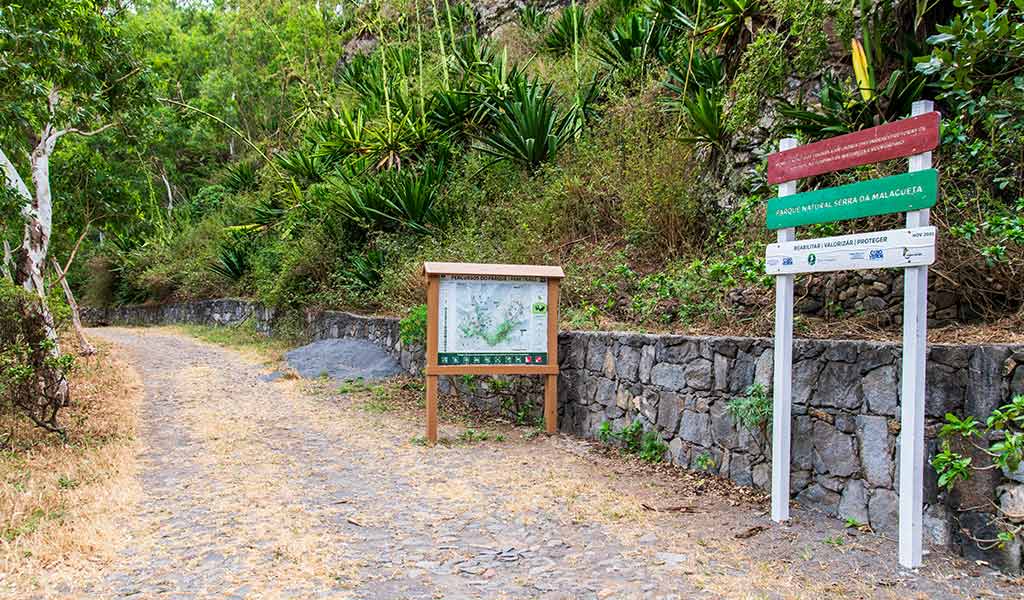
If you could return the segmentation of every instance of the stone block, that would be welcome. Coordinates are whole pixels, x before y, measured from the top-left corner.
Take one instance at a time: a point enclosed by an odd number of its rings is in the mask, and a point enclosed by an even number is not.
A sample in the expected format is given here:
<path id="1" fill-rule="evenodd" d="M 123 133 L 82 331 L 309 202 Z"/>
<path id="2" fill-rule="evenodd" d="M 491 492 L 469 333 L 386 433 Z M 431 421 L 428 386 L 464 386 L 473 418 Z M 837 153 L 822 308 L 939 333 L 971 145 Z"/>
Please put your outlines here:
<path id="1" fill-rule="evenodd" d="M 729 478 L 739 485 L 748 486 L 753 485 L 753 476 L 751 468 L 749 455 L 741 453 L 731 453 L 729 464 Z"/>
<path id="2" fill-rule="evenodd" d="M 794 403 L 806 405 L 808 404 L 817 386 L 819 374 L 821 373 L 822 367 L 821 363 L 814 359 L 809 359 L 795 362 L 794 367 L 794 372 L 792 384 L 792 394 Z"/>
<path id="3" fill-rule="evenodd" d="M 615 371 L 616 375 L 620 380 L 633 382 L 637 380 L 637 376 L 641 354 L 640 350 L 627 345 L 621 345 L 618 351 L 615 364 Z"/>
<path id="4" fill-rule="evenodd" d="M 714 380 L 715 384 L 713 388 L 717 391 L 722 391 L 727 389 L 730 369 L 730 358 L 724 355 L 715 353 L 713 360 Z"/>
<path id="5" fill-rule="evenodd" d="M 929 362 L 926 371 L 925 408 L 926 417 L 943 418 L 947 412 L 959 412 L 965 404 L 967 373 L 966 369 L 958 369 L 934 362 Z"/>
<path id="6" fill-rule="evenodd" d="M 814 459 L 814 468 L 819 473 L 828 473 L 834 476 L 845 477 L 851 476 L 859 470 L 859 465 L 853 436 L 839 432 L 835 427 L 821 420 L 814 420 L 813 431 Z"/>
<path id="7" fill-rule="evenodd" d="M 799 416 L 794 418 L 792 434 L 791 453 L 791 465 L 794 470 L 810 470 L 813 466 L 813 425 L 814 419 L 808 416 Z"/>
<path id="8" fill-rule="evenodd" d="M 892 488 L 893 448 L 893 441 L 888 431 L 888 423 L 885 416 L 859 415 L 857 419 L 857 434 L 864 477 L 872 487 Z"/>
<path id="9" fill-rule="evenodd" d="M 638 376 L 641 383 L 651 383 L 651 372 L 654 365 L 655 357 L 655 345 L 649 344 L 642 347 L 638 368 Z"/>
<path id="10" fill-rule="evenodd" d="M 1022 574 L 1022 545 L 1019 538 L 1007 544 L 1002 548 L 997 547 L 983 548 L 975 541 L 958 530 L 954 532 L 954 538 L 963 556 L 969 560 L 982 560 L 1007 573 L 1014 575 Z M 1000 531 L 996 526 L 992 524 L 993 516 L 987 512 L 962 512 L 958 518 L 960 527 L 967 530 L 975 539 L 995 539 Z"/>
<path id="11" fill-rule="evenodd" d="M 613 379 L 617 379 L 617 368 L 615 352 L 612 347 L 608 347 L 605 351 L 602 366 L 602 373 L 606 378 Z"/>
<path id="12" fill-rule="evenodd" d="M 590 339 L 587 345 L 587 349 L 585 363 L 585 368 L 590 371 L 596 373 L 602 372 L 604 365 L 604 360 L 607 347 L 600 338 Z"/>
<path id="13" fill-rule="evenodd" d="M 896 493 L 890 490 L 880 489 L 874 489 L 871 494 L 868 506 L 869 522 L 872 529 L 878 533 L 893 536 L 898 535 L 898 497 Z"/>
<path id="14" fill-rule="evenodd" d="M 713 383 L 712 364 L 709 359 L 699 358 L 689 363 L 685 368 L 684 375 L 686 382 L 686 386 L 692 389 L 700 391 L 707 391 L 711 390 Z"/>
<path id="15" fill-rule="evenodd" d="M 655 365 L 651 371 L 651 383 L 670 391 L 679 391 L 685 388 L 687 383 L 686 374 L 686 366 L 663 362 Z"/>
<path id="16" fill-rule="evenodd" d="M 762 462 L 752 466 L 752 482 L 755 487 L 762 489 L 768 489 L 771 484 L 771 463 L 767 462 Z"/>
<path id="17" fill-rule="evenodd" d="M 683 440 L 706 447 L 710 447 L 712 443 L 710 424 L 710 420 L 708 415 L 691 411 L 684 411 L 680 424 L 679 435 Z"/>
<path id="18" fill-rule="evenodd" d="M 844 519 L 851 518 L 863 524 L 869 524 L 868 505 L 868 501 L 864 483 L 858 479 L 852 479 L 847 481 L 842 492 L 838 512 L 838 516 Z"/>
<path id="19" fill-rule="evenodd" d="M 814 482 L 798 494 L 796 499 L 804 506 L 818 509 L 823 511 L 830 515 L 836 515 L 840 499 L 840 494 L 827 489 Z"/>
<path id="20" fill-rule="evenodd" d="M 602 377 L 591 378 L 596 381 L 596 389 L 594 397 L 594 402 L 603 406 L 611 406 L 615 405 L 616 399 L 617 385 L 615 381 Z"/>
<path id="21" fill-rule="evenodd" d="M 755 364 L 754 383 L 763 385 L 766 390 L 772 390 L 774 372 L 773 349 L 767 349 L 756 359 Z"/>
<path id="22" fill-rule="evenodd" d="M 725 399 L 720 399 L 710 406 L 709 411 L 711 422 L 713 440 L 716 444 L 727 448 L 734 449 L 739 446 L 738 434 L 737 429 L 727 411 Z"/>
<path id="23" fill-rule="evenodd" d="M 659 362 L 666 362 L 683 365 L 700 356 L 700 350 L 697 341 L 687 339 L 675 340 L 669 339 L 666 343 L 659 357 Z"/>
<path id="24" fill-rule="evenodd" d="M 666 392 L 660 395 L 658 405 L 656 425 L 659 430 L 670 436 L 674 436 L 678 429 L 683 402 L 683 399 L 678 394 Z"/>
<path id="25" fill-rule="evenodd" d="M 857 410 L 861 404 L 860 369 L 858 365 L 844 362 L 830 361 L 823 368 L 814 386 L 814 390 L 810 404 L 816 406 L 831 407 L 849 410 Z"/>
<path id="26" fill-rule="evenodd" d="M 1003 516 L 1013 523 L 1024 523 L 1024 484 L 1015 481 L 1000 485 L 996 490 L 996 498 L 1002 512 Z"/>
<path id="27" fill-rule="evenodd" d="M 939 504 L 932 504 L 925 507 L 923 512 L 922 527 L 922 534 L 925 542 L 934 546 L 944 548 L 949 547 L 952 543 L 953 538 L 952 533 L 952 522 L 947 508 Z"/>
<path id="28" fill-rule="evenodd" d="M 890 416 L 898 416 L 900 385 L 896 365 L 884 365 L 870 371 L 862 377 L 862 393 L 869 409 L 872 413 Z"/>

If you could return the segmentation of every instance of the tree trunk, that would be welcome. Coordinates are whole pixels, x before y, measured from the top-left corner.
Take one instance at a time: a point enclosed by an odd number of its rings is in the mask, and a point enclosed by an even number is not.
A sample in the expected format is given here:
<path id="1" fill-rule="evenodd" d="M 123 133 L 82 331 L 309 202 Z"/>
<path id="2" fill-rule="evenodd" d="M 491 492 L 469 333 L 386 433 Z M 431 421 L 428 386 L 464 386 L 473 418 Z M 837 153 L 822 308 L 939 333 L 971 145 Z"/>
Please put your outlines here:
<path id="1" fill-rule="evenodd" d="M 69 284 L 65 273 L 57 261 L 51 257 L 51 263 L 59 279 L 61 284 L 72 315 L 72 323 L 79 341 L 79 354 L 82 356 L 90 356 L 96 353 L 96 349 L 86 338 L 80 317 L 80 311 Z"/>
<path id="2" fill-rule="evenodd" d="M 0 273 L 13 284 L 14 281 L 14 261 L 10 246 L 6 239 L 3 242 L 3 259 L 0 263 Z"/>
<path id="3" fill-rule="evenodd" d="M 34 292 L 40 299 L 34 306 L 44 325 L 47 338 L 51 341 L 50 355 L 54 358 L 60 358 L 59 341 L 53 317 L 47 306 L 43 275 L 52 227 L 52 201 L 49 177 L 49 160 L 57 140 L 63 134 L 48 123 L 43 131 L 38 144 L 30 156 L 31 172 L 36 194 L 31 194 L 11 161 L 0 150 L 0 159 L 8 184 L 22 196 L 26 203 L 22 211 L 25 222 L 25 230 L 22 247 L 18 253 L 13 282 L 30 292 Z M 70 400 L 66 380 L 62 380 L 57 391 L 62 406 L 68 404 Z"/>

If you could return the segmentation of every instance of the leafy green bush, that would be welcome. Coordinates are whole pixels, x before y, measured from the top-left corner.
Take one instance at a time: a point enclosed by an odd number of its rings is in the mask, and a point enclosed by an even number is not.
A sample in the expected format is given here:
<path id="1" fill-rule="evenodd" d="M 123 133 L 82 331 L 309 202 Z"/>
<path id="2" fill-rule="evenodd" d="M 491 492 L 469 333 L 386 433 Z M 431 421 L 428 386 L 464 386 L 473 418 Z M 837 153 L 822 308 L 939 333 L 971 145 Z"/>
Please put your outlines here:
<path id="1" fill-rule="evenodd" d="M 410 309 L 406 315 L 399 323 L 400 339 L 404 346 L 415 346 L 422 345 L 426 342 L 427 324 L 427 308 L 425 304 L 421 304 Z"/>
<path id="2" fill-rule="evenodd" d="M 997 468 L 1006 473 L 1012 473 L 1018 470 L 1024 460 L 1024 395 L 1015 395 L 1010 402 L 994 410 L 983 425 L 971 416 L 960 418 L 950 412 L 945 415 L 945 423 L 940 430 L 941 451 L 932 458 L 931 464 L 939 476 L 938 485 L 951 491 L 958 482 L 969 480 L 973 471 Z M 995 523 L 1001 530 L 995 540 L 978 540 L 981 544 L 1002 545 L 1011 542 L 1024 532 L 1024 527 L 1014 523 L 1004 516 L 998 516 Z M 987 464 L 974 464 L 972 458 L 954 450 L 953 443 L 959 443 L 961 448 L 968 446 L 979 456 L 986 460 Z"/>
<path id="3" fill-rule="evenodd" d="M 731 398 L 726 405 L 727 412 L 734 422 L 751 431 L 765 431 L 769 425 L 772 414 L 772 403 L 763 384 L 756 383 L 747 387 L 744 396 Z"/>
<path id="4" fill-rule="evenodd" d="M 604 443 L 611 443 L 614 439 L 619 442 L 627 453 L 634 454 L 646 462 L 656 463 L 662 461 L 669 446 L 663 441 L 658 433 L 654 431 L 644 431 L 641 421 L 637 419 L 616 433 L 610 423 L 606 421 L 601 424 L 598 433 L 598 439 Z"/>
<path id="5" fill-rule="evenodd" d="M 4 410 L 27 417 L 38 427 L 62 434 L 64 430 L 58 419 L 59 411 L 68 405 L 70 397 L 67 392 L 68 376 L 74 367 L 74 356 L 57 352 L 57 340 L 48 337 L 39 299 L 0 277 L 0 404 Z"/>

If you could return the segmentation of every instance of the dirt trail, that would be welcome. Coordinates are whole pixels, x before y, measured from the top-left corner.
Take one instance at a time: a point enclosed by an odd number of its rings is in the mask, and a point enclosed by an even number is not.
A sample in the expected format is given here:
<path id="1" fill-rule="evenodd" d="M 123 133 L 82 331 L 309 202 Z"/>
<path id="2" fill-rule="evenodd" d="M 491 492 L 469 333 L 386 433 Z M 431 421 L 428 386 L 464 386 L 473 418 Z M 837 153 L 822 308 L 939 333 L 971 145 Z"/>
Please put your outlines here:
<path id="1" fill-rule="evenodd" d="M 834 521 L 800 511 L 790 526 L 769 527 L 746 540 L 734 534 L 768 523 L 763 508 L 713 494 L 683 496 L 670 480 L 636 476 L 625 464 L 594 453 L 588 444 L 565 437 L 523 439 L 428 449 L 411 442 L 421 426 L 414 416 L 367 412 L 367 394 L 337 394 L 326 385 L 284 380 L 268 383 L 259 378 L 269 370 L 238 354 L 164 330 L 107 329 L 92 334 L 120 345 L 145 382 L 141 468 L 144 501 L 125 524 L 130 542 L 101 580 L 59 596 L 76 598 L 357 598 L 361 599 L 556 598 L 913 598 L 1018 597 L 1022 590 L 986 573 L 966 577 L 946 554 L 932 554 L 919 574 L 896 569 L 894 543 L 872 535 L 847 533 Z M 649 511 L 642 506 L 697 506 L 698 513 Z"/>

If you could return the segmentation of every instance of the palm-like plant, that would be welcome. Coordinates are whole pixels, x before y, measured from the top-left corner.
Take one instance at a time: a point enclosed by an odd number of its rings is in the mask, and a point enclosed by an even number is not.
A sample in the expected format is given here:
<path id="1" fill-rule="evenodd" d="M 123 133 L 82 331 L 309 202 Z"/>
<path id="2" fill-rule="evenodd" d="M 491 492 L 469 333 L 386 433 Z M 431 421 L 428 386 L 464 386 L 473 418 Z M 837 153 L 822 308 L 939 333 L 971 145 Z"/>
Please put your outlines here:
<path id="1" fill-rule="evenodd" d="M 721 59 L 716 56 L 706 56 L 703 51 L 696 51 L 686 66 L 678 68 L 670 67 L 668 74 L 668 80 L 662 84 L 668 90 L 674 94 L 663 100 L 663 102 L 670 105 L 679 102 L 679 98 L 692 95 L 701 89 L 715 89 L 720 88 L 724 80 L 725 73 Z"/>
<path id="2" fill-rule="evenodd" d="M 685 140 L 710 147 L 719 150 L 724 150 L 724 142 L 727 136 L 723 118 L 723 100 L 720 92 L 713 89 L 701 89 L 693 97 L 683 97 L 682 102 L 682 107 L 686 117 L 684 128 L 686 135 Z"/>
<path id="3" fill-rule="evenodd" d="M 229 281 L 236 282 L 240 281 L 250 269 L 249 257 L 251 249 L 251 243 L 244 233 L 232 231 L 225 242 L 220 246 L 215 262 L 209 268 L 211 272 Z"/>
<path id="4" fill-rule="evenodd" d="M 224 177 L 223 186 L 232 193 L 242 193 L 255 190 L 259 185 L 259 180 L 256 166 L 253 162 L 247 161 L 242 161 L 228 167 Z"/>
<path id="5" fill-rule="evenodd" d="M 666 37 L 666 29 L 659 26 L 642 14 L 632 13 L 601 38 L 594 51 L 599 60 L 609 67 L 615 69 L 636 61 L 643 61 L 650 58 L 665 59 L 664 48 Z"/>
<path id="6" fill-rule="evenodd" d="M 547 21 L 548 15 L 544 10 L 540 9 L 533 3 L 528 3 L 522 7 L 519 12 L 519 21 L 521 26 L 525 31 L 537 33 L 543 31 Z"/>
<path id="7" fill-rule="evenodd" d="M 275 159 L 280 169 L 305 186 L 323 181 L 326 170 L 323 160 L 319 156 L 312 154 L 301 148 L 297 148 L 277 155 Z"/>
<path id="8" fill-rule="evenodd" d="M 702 32 L 717 45 L 726 45 L 738 39 L 744 30 L 753 32 L 753 21 L 761 12 L 761 0 L 721 0 L 711 19 L 711 25 Z"/>
<path id="9" fill-rule="evenodd" d="M 329 199 L 332 209 L 346 219 L 367 230 L 393 230 L 403 226 L 419 232 L 427 232 L 434 228 L 444 227 L 449 216 L 439 207 L 439 192 L 444 175 L 444 164 L 439 164 L 418 169 L 386 172 L 362 181 L 346 180 L 337 177 L 331 182 L 336 194 Z"/>
<path id="10" fill-rule="evenodd" d="M 494 106 L 495 129 L 482 137 L 477 147 L 483 152 L 501 160 L 508 160 L 530 169 L 535 169 L 543 163 L 554 159 L 558 151 L 578 130 L 578 121 L 572 112 L 559 116 L 550 84 L 542 85 L 524 82 L 516 90 L 515 94 Z"/>
<path id="11" fill-rule="evenodd" d="M 353 111 L 346 108 L 342 110 L 337 119 L 329 119 L 317 123 L 312 130 L 310 137 L 316 148 L 314 156 L 322 158 L 329 167 L 344 162 L 350 155 L 365 153 L 367 145 L 366 134 L 367 129 L 365 115 L 359 107 Z"/>
<path id="12" fill-rule="evenodd" d="M 555 54 L 563 54 L 572 49 L 575 44 L 582 43 L 589 27 L 589 18 L 582 6 L 571 5 L 563 9 L 557 20 L 553 23 L 551 28 L 545 37 L 543 43 L 545 49 Z"/>
<path id="13" fill-rule="evenodd" d="M 375 289 L 380 283 L 386 264 L 386 256 L 381 250 L 368 250 L 365 255 L 355 254 L 349 257 L 349 265 L 341 271 L 341 277 L 346 287 L 357 292 L 366 292 Z"/>

